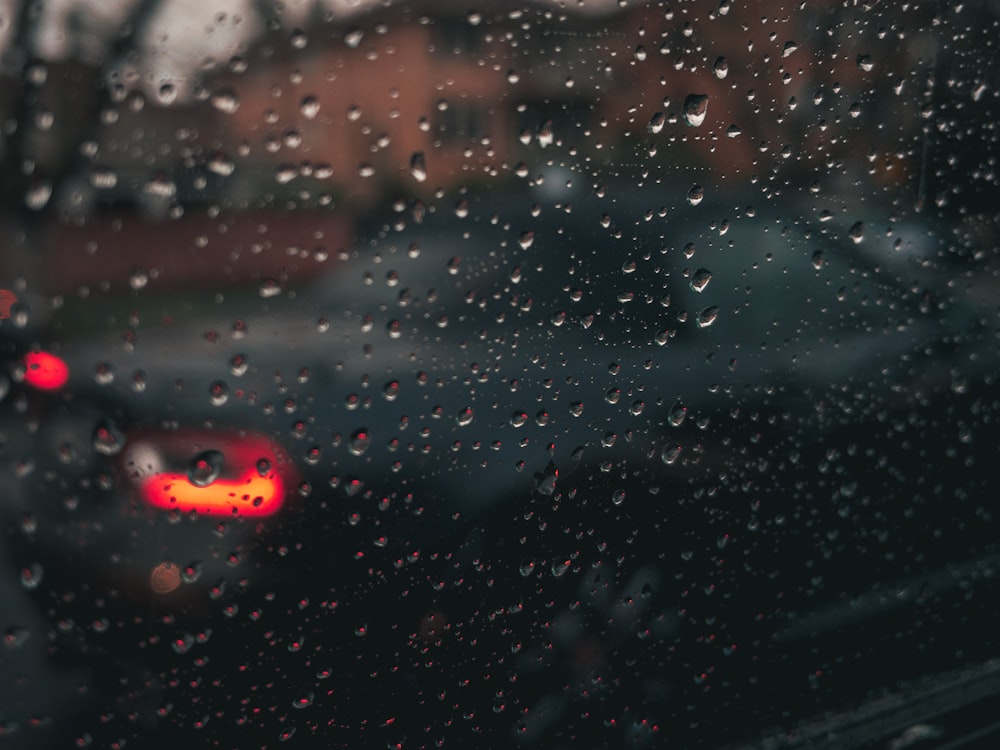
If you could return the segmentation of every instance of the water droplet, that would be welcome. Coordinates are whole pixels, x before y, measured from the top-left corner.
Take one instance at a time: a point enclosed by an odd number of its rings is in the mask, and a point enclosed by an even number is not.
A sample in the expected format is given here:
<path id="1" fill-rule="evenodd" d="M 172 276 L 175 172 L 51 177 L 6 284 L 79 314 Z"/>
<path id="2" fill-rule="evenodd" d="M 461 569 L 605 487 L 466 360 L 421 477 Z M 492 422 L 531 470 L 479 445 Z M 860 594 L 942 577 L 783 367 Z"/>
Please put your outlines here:
<path id="1" fill-rule="evenodd" d="M 113 421 L 107 420 L 98 426 L 93 435 L 92 442 L 95 451 L 103 455 L 110 456 L 116 455 L 121 452 L 126 439 L 124 433 L 117 427 Z"/>
<path id="2" fill-rule="evenodd" d="M 655 112 L 648 123 L 648 129 L 651 134 L 658 134 L 663 130 L 666 120 L 666 115 L 662 112 Z"/>
<path id="3" fill-rule="evenodd" d="M 36 180 L 25 194 L 25 205 L 29 208 L 33 210 L 39 211 L 45 208 L 51 197 L 53 188 L 50 182 L 42 180 Z"/>
<path id="4" fill-rule="evenodd" d="M 314 698 L 314 693 L 310 691 L 296 698 L 292 702 L 292 707 L 296 709 L 302 709 L 307 708 L 313 704 Z"/>
<path id="5" fill-rule="evenodd" d="M 569 409 L 571 416 L 575 417 L 579 417 L 583 414 L 584 410 L 584 403 L 581 401 L 575 401 L 570 404 Z"/>
<path id="6" fill-rule="evenodd" d="M 317 97 L 310 95 L 302 98 L 300 105 L 300 113 L 307 119 L 314 119 L 318 114 L 320 110 L 320 103 Z"/>
<path id="7" fill-rule="evenodd" d="M 682 112 L 684 121 L 688 126 L 693 127 L 701 126 L 706 118 L 709 97 L 704 94 L 690 94 L 684 100 Z"/>
<path id="8" fill-rule="evenodd" d="M 859 54 L 856 59 L 858 67 L 864 71 L 869 72 L 873 69 L 874 65 L 873 61 L 870 55 L 864 54 Z"/>
<path id="9" fill-rule="evenodd" d="M 699 312 L 696 319 L 697 328 L 706 328 L 712 325 L 717 320 L 719 309 L 717 306 L 710 306 Z"/>
<path id="10" fill-rule="evenodd" d="M 359 47 L 364 37 L 364 32 L 357 28 L 352 28 L 347 31 L 344 38 L 348 47 L 355 49 Z"/>
<path id="11" fill-rule="evenodd" d="M 782 53 L 782 57 L 786 58 L 793 54 L 798 48 L 798 44 L 793 41 L 787 41 L 784 45 Z"/>
<path id="12" fill-rule="evenodd" d="M 27 81 L 33 86 L 39 87 L 44 85 L 47 79 L 48 73 L 47 66 L 41 62 L 33 62 L 26 66 L 24 73 Z"/>
<path id="13" fill-rule="evenodd" d="M 512 69 L 507 71 L 507 80 L 511 85 L 519 83 L 520 77 L 518 72 Z"/>
<path id="14" fill-rule="evenodd" d="M 148 283 L 149 277 L 146 271 L 141 268 L 137 268 L 130 274 L 129 283 L 130 288 L 136 291 L 143 289 Z"/>
<path id="15" fill-rule="evenodd" d="M 175 101 L 178 93 L 175 85 L 171 82 L 165 82 L 161 84 L 157 93 L 157 97 L 160 103 L 165 106 L 168 106 Z"/>
<path id="16" fill-rule="evenodd" d="M 567 559 L 561 559 L 563 560 L 558 560 L 551 565 L 551 572 L 553 576 L 558 578 L 563 576 L 571 567 L 571 560 Z"/>
<path id="17" fill-rule="evenodd" d="M 217 110 L 226 114 L 234 114 L 239 108 L 240 104 L 240 100 L 236 93 L 232 90 L 227 88 L 216 91 L 212 96 L 210 100 L 213 107 Z"/>
<path id="18" fill-rule="evenodd" d="M 235 164 L 234 160 L 219 150 L 209 159 L 206 166 L 209 171 L 220 176 L 231 176 L 235 170 Z"/>
<path id="19" fill-rule="evenodd" d="M 201 576 L 203 569 L 203 563 L 200 561 L 192 561 L 181 569 L 180 574 L 181 580 L 185 583 L 195 583 Z"/>
<path id="20" fill-rule="evenodd" d="M 538 127 L 536 135 L 539 145 L 543 148 L 551 145 L 554 141 L 553 123 L 552 120 L 548 120 Z"/>
<path id="21" fill-rule="evenodd" d="M 425 156 L 424 152 L 417 152 L 412 155 L 410 163 L 410 169 L 412 177 L 418 182 L 425 182 L 428 176 Z"/>
<path id="22" fill-rule="evenodd" d="M 167 560 L 156 565 L 153 569 L 150 575 L 150 586 L 154 593 L 161 594 L 167 594 L 177 589 L 181 583 L 181 578 L 179 569 L 172 563 Z"/>
<path id="23" fill-rule="evenodd" d="M 722 80 L 728 75 L 729 69 L 728 63 L 725 57 L 718 57 L 713 64 L 713 73 L 717 79 Z"/>
<path id="24" fill-rule="evenodd" d="M 186 654 L 195 643 L 195 637 L 189 633 L 185 633 L 180 636 L 174 638 L 171 644 L 174 651 L 179 654 Z"/>
<path id="25" fill-rule="evenodd" d="M 685 421 L 687 414 L 687 408 L 681 401 L 677 401 L 671 408 L 668 417 L 668 423 L 673 427 L 679 427 Z"/>
<path id="26" fill-rule="evenodd" d="M 682 447 L 679 445 L 668 445 L 663 448 L 661 454 L 661 459 L 665 465 L 671 465 L 675 463 L 679 457 L 682 451 Z"/>
<path id="27" fill-rule="evenodd" d="M 225 460 L 224 454 L 217 450 L 206 450 L 194 457 L 188 469 L 188 476 L 190 483 L 198 487 L 204 487 L 208 486 L 218 479 L 221 474 Z"/>
<path id="28" fill-rule="evenodd" d="M 400 390 L 400 385 L 398 381 L 393 380 L 386 383 L 383 387 L 382 392 L 384 399 L 391 402 L 397 400 Z"/>
<path id="29" fill-rule="evenodd" d="M 857 244 L 863 241 L 865 228 L 864 223 L 865 222 L 859 221 L 852 225 L 848 233 L 848 235 L 853 242 Z"/>
<path id="30" fill-rule="evenodd" d="M 270 278 L 262 280 L 258 288 L 259 296 L 263 298 L 271 298 L 281 294 L 282 288 L 280 284 L 277 280 Z"/>
<path id="31" fill-rule="evenodd" d="M 692 277 L 690 283 L 690 288 L 694 291 L 701 293 L 708 285 L 712 278 L 712 273 L 708 270 L 703 268 L 699 268 Z"/>
<path id="32" fill-rule="evenodd" d="M 742 130 L 735 124 L 731 124 L 726 131 L 726 135 L 731 138 L 735 138 L 742 134 Z"/>
<path id="33" fill-rule="evenodd" d="M 371 436 L 367 429 L 362 428 L 356 430 L 352 433 L 348 447 L 349 452 L 353 455 L 357 456 L 361 456 L 369 449 L 371 442 Z"/>
<path id="34" fill-rule="evenodd" d="M 694 184 L 689 190 L 686 197 L 688 203 L 693 206 L 696 206 L 701 203 L 704 198 L 704 190 L 702 186 L 698 184 Z"/>
<path id="35" fill-rule="evenodd" d="M 230 370 L 233 376 L 240 377 L 246 374 L 249 365 L 247 356 L 241 353 L 236 353 L 230 360 Z"/>
<path id="36" fill-rule="evenodd" d="M 118 175 L 113 169 L 106 167 L 95 166 L 90 173 L 90 184 L 97 189 L 111 189 L 117 186 L 118 182 Z"/>
<path id="37" fill-rule="evenodd" d="M 647 51 L 644 46 L 640 45 L 636 47 L 634 54 L 635 60 L 641 62 L 647 60 Z"/>
<path id="38" fill-rule="evenodd" d="M 229 399 L 229 390 L 227 384 L 223 381 L 215 381 L 209 388 L 210 403 L 214 406 L 221 406 L 227 403 Z"/>
<path id="39" fill-rule="evenodd" d="M 471 407 L 466 406 L 457 414 L 456 421 L 459 426 L 467 426 L 473 421 L 474 413 Z"/>
<path id="40" fill-rule="evenodd" d="M 15 650 L 23 646 L 30 636 L 30 630 L 18 626 L 14 626 L 7 629 L 4 634 L 3 642 L 5 647 L 10 650 Z"/>
<path id="41" fill-rule="evenodd" d="M 528 422 L 528 414 L 523 411 L 516 411 L 511 414 L 509 422 L 514 428 L 519 428 Z"/>
<path id="42" fill-rule="evenodd" d="M 41 583 L 44 575 L 44 569 L 42 565 L 38 563 L 32 563 L 21 568 L 19 575 L 19 579 L 22 586 L 27 590 L 36 590 Z"/>
<path id="43" fill-rule="evenodd" d="M 107 363 L 100 363 L 95 367 L 94 376 L 95 382 L 100 385 L 109 385 L 114 382 L 115 376 L 115 371 L 111 364 Z"/>
<path id="44" fill-rule="evenodd" d="M 536 569 L 536 561 L 532 558 L 524 558 L 519 565 L 519 572 L 524 577 L 528 577 L 534 573 Z"/>

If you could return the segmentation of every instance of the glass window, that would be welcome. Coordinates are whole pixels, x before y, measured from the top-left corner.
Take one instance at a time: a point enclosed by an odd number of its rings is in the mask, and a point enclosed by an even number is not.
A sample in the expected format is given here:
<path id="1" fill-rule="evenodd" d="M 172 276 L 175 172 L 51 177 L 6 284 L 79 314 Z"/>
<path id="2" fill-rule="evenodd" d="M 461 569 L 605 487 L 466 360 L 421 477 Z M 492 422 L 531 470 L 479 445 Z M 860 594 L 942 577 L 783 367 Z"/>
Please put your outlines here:
<path id="1" fill-rule="evenodd" d="M 215 0 L 0 1 L 0 514 L 0 739 L 15 747 L 443 747 L 986 747 L 996 742 L 997 667 L 998 325 L 996 4 L 748 1 L 451 3 Z"/>

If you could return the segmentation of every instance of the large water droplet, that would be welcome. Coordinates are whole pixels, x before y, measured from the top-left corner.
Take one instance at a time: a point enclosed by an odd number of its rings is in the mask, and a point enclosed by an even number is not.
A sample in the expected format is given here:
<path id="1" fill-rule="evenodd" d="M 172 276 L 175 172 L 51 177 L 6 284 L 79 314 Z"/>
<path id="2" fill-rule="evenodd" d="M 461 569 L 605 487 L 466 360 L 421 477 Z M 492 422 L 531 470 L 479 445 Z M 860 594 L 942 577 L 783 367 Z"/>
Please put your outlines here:
<path id="1" fill-rule="evenodd" d="M 684 100 L 682 113 L 685 122 L 688 126 L 695 127 L 701 126 L 706 118 L 708 102 L 709 97 L 704 94 L 690 94 Z"/>
<path id="2" fill-rule="evenodd" d="M 210 385 L 209 391 L 210 403 L 214 406 L 221 406 L 227 403 L 229 399 L 229 389 L 226 383 L 222 381 L 216 381 Z"/>
<path id="3" fill-rule="evenodd" d="M 303 98 L 300 103 L 300 111 L 306 119 L 314 119 L 318 114 L 320 110 L 320 103 L 318 98 L 310 95 Z"/>
<path id="4" fill-rule="evenodd" d="M 679 457 L 682 451 L 682 447 L 679 445 L 673 444 L 675 445 L 668 445 L 663 448 L 661 454 L 661 459 L 665 465 L 671 465 L 675 463 Z"/>
<path id="5" fill-rule="evenodd" d="M 708 270 L 700 267 L 694 274 L 691 279 L 690 284 L 691 289 L 700 293 L 705 289 L 711 280 L 713 274 Z"/>
<path id="6" fill-rule="evenodd" d="M 856 244 L 860 243 L 864 238 L 865 227 L 863 221 L 858 221 L 852 225 L 848 233 L 851 240 Z"/>
<path id="7" fill-rule="evenodd" d="M 677 401 L 671 408 L 668 417 L 668 423 L 673 427 L 678 427 L 684 422 L 687 415 L 687 408 L 681 401 Z"/>
<path id="8" fill-rule="evenodd" d="M 712 325 L 717 320 L 719 309 L 717 306 L 710 306 L 699 312 L 696 319 L 696 323 L 699 328 L 706 328 Z"/>
<path id="9" fill-rule="evenodd" d="M 417 182 L 424 182 L 428 178 L 425 156 L 424 152 L 417 152 L 412 155 L 410 165 L 410 173 Z"/>
<path id="10" fill-rule="evenodd" d="M 704 190 L 702 186 L 698 184 L 694 184 L 689 190 L 686 197 L 687 202 L 692 206 L 696 206 L 701 203 L 704 198 Z"/>
<path id="11" fill-rule="evenodd" d="M 713 67 L 713 72 L 716 78 L 720 80 L 725 78 L 728 74 L 729 70 L 729 66 L 725 57 L 718 57 L 715 61 Z"/>
<path id="12" fill-rule="evenodd" d="M 198 487 L 206 487 L 213 483 L 221 474 L 225 459 L 224 453 L 217 450 L 207 450 L 197 455 L 192 461 L 188 469 L 188 477 L 191 483 Z"/>

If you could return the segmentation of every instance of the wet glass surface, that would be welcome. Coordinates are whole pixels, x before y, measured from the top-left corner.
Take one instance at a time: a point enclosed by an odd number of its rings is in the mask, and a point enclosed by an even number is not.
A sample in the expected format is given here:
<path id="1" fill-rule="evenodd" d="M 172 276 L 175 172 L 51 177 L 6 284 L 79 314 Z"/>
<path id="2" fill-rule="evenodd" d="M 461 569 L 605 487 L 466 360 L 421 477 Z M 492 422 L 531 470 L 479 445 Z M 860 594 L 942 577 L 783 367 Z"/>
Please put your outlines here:
<path id="1" fill-rule="evenodd" d="M 418 3 L 321 0 L 0 2 L 0 192 L 0 554 L 0 747 L 444 747 L 880 747 L 992 746 L 998 674 L 998 457 L 997 4 L 681 2 Z"/>

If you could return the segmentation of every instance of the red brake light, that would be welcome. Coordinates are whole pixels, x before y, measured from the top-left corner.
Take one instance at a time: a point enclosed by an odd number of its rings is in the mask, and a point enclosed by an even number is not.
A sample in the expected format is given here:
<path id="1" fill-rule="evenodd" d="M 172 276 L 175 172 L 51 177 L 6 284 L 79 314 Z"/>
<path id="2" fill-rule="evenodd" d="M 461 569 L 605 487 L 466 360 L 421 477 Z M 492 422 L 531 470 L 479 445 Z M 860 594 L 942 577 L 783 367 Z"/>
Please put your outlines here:
<path id="1" fill-rule="evenodd" d="M 218 515 L 265 516 L 275 513 L 283 504 L 284 488 L 281 478 L 277 472 L 272 471 L 263 476 L 252 469 L 235 479 L 218 479 L 206 486 L 196 486 L 183 474 L 167 472 L 155 474 L 144 482 L 141 489 L 144 499 L 152 506 L 163 509 L 175 509 L 185 512 L 193 511 L 203 515 Z"/>

